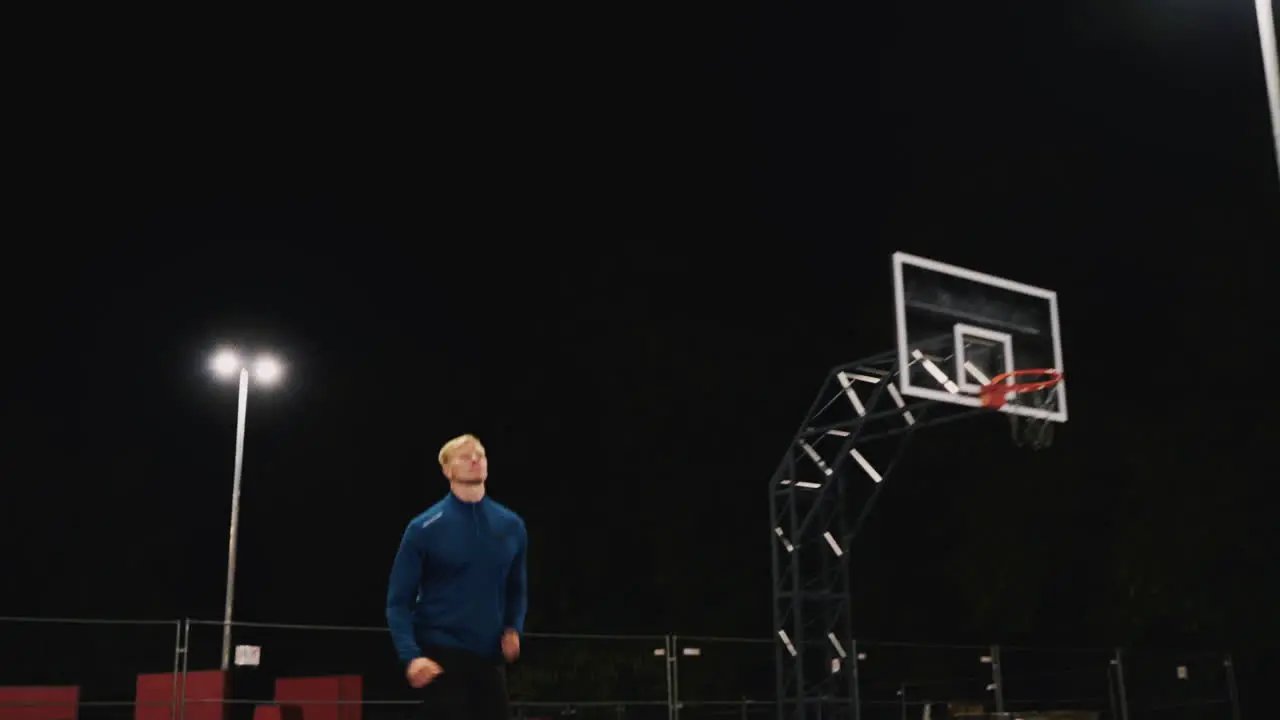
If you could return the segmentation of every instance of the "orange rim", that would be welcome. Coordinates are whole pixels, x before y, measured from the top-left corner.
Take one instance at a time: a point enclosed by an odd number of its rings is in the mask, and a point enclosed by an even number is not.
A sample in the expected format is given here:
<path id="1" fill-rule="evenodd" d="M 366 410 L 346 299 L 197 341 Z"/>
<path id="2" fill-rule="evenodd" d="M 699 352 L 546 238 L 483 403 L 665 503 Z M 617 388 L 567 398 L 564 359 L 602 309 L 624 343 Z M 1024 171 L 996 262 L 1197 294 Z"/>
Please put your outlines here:
<path id="1" fill-rule="evenodd" d="M 1042 390 L 1050 388 L 1062 381 L 1062 373 L 1053 369 L 1025 369 L 999 374 L 980 389 L 979 396 L 982 406 L 993 409 L 1002 407 L 1007 402 L 1007 397 L 1010 393 L 1017 394 Z M 1023 376 L 1044 376 L 1042 380 L 1020 383 L 1005 383 L 1011 378 L 1016 378 Z"/>

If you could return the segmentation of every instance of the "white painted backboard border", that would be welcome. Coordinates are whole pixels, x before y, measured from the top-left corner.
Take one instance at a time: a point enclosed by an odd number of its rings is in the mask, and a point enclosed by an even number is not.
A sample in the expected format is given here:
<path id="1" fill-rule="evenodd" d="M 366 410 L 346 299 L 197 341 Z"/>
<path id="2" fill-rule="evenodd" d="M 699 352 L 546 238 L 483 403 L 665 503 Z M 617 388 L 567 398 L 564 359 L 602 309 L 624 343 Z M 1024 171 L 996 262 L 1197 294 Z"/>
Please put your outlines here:
<path id="1" fill-rule="evenodd" d="M 905 293 L 903 274 L 904 266 L 910 266 L 1045 300 L 1049 303 L 1055 370 L 1065 373 L 1062 349 L 1057 296 L 1056 292 L 902 252 L 893 254 L 893 273 L 899 369 L 898 384 L 901 395 L 972 407 L 980 407 L 980 399 L 975 395 L 960 394 L 913 384 L 910 377 L 910 349 L 908 345 Z M 1056 386 L 1057 409 L 1052 411 L 1009 404 L 1004 405 L 999 411 L 1011 414 L 1063 423 L 1068 421 L 1065 379 Z M 957 347 L 952 350 L 958 354 L 962 348 Z"/>

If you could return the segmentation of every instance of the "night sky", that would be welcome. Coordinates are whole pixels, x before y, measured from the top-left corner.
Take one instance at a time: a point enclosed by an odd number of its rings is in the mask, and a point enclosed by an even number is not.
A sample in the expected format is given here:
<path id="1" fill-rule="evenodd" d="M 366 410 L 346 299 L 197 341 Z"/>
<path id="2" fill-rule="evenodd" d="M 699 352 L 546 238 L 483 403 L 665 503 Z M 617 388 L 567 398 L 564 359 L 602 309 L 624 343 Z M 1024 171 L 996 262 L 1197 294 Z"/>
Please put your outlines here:
<path id="1" fill-rule="evenodd" d="M 740 3 L 722 12 L 504 10 L 480 19 L 209 18 L 153 35 L 140 24 L 109 38 L 81 28 L 50 41 L 13 96 L 15 175 L 5 260 L 6 358 L 2 615 L 220 619 L 234 447 L 235 389 L 207 373 L 208 354 L 223 342 L 276 351 L 288 364 L 285 384 L 249 397 L 237 617 L 251 621 L 381 625 L 388 569 L 406 521 L 448 491 L 434 459 L 441 442 L 464 431 L 479 434 L 491 453 L 490 494 L 525 517 L 530 531 L 531 630 L 770 635 L 768 479 L 830 366 L 894 347 L 889 255 L 897 249 L 1058 290 L 1073 413 L 1048 451 L 1014 449 L 1002 417 L 919 432 L 853 555 L 858 634 L 880 638 L 1252 647 L 1280 645 L 1274 506 L 1264 479 L 1276 426 L 1272 391 L 1240 388 L 1265 377 L 1280 200 L 1252 2 L 1074 2 L 802 7 Z"/>

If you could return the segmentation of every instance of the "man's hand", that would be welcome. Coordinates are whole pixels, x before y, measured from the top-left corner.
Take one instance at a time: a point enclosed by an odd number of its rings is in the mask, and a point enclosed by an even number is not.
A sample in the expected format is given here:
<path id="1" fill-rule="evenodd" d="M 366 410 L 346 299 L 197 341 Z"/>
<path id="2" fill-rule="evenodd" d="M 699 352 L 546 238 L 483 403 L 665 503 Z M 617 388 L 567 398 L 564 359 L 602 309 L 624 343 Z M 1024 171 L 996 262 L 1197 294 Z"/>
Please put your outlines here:
<path id="1" fill-rule="evenodd" d="M 411 687 L 416 688 L 424 687 L 443 671 L 439 664 L 429 658 L 419 657 L 410 662 L 406 670 L 406 676 Z"/>
<path id="2" fill-rule="evenodd" d="M 520 651 L 520 643 L 519 634 L 513 629 L 508 629 L 503 633 L 501 644 L 502 654 L 507 662 L 513 662 L 519 657 Z"/>

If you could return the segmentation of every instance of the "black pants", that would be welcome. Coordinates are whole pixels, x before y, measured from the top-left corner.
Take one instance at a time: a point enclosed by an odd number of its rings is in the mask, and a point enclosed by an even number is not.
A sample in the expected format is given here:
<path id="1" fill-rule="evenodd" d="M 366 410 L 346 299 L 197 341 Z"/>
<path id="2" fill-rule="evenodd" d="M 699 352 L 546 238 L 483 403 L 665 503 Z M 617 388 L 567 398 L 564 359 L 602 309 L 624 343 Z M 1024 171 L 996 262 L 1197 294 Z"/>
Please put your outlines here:
<path id="1" fill-rule="evenodd" d="M 482 658 L 467 652 L 449 648 L 429 648 L 424 651 L 426 656 L 439 664 L 443 670 L 433 681 L 420 690 L 422 701 L 419 718 L 423 720 L 510 720 L 505 668 L 501 660 Z"/>

